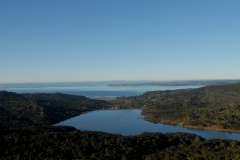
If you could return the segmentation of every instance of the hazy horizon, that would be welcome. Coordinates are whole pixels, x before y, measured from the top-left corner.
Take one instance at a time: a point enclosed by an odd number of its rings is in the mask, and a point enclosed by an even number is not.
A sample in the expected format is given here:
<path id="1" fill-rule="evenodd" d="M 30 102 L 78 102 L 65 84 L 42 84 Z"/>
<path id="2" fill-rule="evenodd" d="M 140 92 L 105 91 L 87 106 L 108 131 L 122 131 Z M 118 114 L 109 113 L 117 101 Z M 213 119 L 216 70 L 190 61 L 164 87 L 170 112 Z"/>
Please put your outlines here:
<path id="1" fill-rule="evenodd" d="M 178 79 L 180 80 L 97 80 L 79 81 L 57 81 L 37 82 L 39 81 L 33 82 L 0 82 L 0 85 L 8 84 L 12 85 L 10 84 L 72 84 L 70 83 L 75 84 L 73 83 L 80 84 L 92 84 L 96 83 L 101 84 L 101 83 L 112 84 L 116 84 L 134 83 L 132 84 L 137 83 L 151 83 L 151 82 L 155 83 L 159 83 L 176 82 L 209 82 L 207 81 L 211 82 L 218 81 L 216 82 L 227 81 L 231 81 L 235 82 L 236 81 L 240 81 L 240 79 L 192 79 L 182 80 Z"/>
<path id="2" fill-rule="evenodd" d="M 240 80 L 240 78 L 220 78 L 218 79 L 172 79 L 154 80 L 146 80 L 142 79 L 136 80 L 103 80 L 75 80 L 71 81 L 67 80 L 59 81 L 7 81 L 9 82 L 4 81 L 0 81 L 0 84 L 30 84 L 53 83 L 95 83 L 112 82 L 173 82 L 196 81 L 236 81 Z"/>

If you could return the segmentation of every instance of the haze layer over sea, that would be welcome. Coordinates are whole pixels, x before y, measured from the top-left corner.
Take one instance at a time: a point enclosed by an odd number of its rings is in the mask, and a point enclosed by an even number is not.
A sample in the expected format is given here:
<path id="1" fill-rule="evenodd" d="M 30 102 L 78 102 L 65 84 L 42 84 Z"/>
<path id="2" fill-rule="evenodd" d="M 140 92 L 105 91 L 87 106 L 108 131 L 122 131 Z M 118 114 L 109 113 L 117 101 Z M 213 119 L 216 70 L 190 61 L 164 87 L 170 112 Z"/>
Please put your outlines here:
<path id="1" fill-rule="evenodd" d="M 197 88 L 208 85 L 225 84 L 234 83 L 238 80 L 213 80 L 209 81 L 205 80 L 206 81 L 115 81 L 93 82 L 79 82 L 47 83 L 18 83 L 4 84 L 0 84 L 0 90 L 2 90 L 20 93 L 62 93 L 69 94 L 86 96 L 91 98 L 106 99 L 110 99 L 121 96 L 133 96 L 140 95 L 147 91 L 166 90 L 186 89 L 189 88 Z"/>

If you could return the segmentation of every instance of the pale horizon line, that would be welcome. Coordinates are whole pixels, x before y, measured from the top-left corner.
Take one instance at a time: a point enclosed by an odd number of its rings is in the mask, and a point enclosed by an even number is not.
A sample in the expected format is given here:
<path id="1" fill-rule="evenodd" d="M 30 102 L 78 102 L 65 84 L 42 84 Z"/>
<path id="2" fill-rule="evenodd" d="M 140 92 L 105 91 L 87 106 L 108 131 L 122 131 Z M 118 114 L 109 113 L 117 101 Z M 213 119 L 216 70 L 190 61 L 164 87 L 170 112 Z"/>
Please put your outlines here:
<path id="1" fill-rule="evenodd" d="M 68 83 L 95 83 L 118 82 L 173 82 L 190 81 L 237 81 L 239 80 L 240 82 L 240 78 L 218 78 L 214 79 L 179 79 L 161 80 L 86 80 L 70 81 L 42 81 L 36 82 L 38 81 L 32 82 L 34 81 L 17 82 L 0 82 L 1 85 L 8 84 L 40 84 L 63 83 L 61 84 Z"/>

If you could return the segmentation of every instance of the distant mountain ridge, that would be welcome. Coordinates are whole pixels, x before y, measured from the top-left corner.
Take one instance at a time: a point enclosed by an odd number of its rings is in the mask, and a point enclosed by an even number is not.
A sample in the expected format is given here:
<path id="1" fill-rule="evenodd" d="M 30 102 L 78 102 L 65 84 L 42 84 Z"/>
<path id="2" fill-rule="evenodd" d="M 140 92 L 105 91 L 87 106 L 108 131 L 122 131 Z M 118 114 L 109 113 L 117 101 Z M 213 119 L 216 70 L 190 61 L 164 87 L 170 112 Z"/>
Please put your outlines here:
<path id="1" fill-rule="evenodd" d="M 176 81 L 172 80 L 174 81 L 131 81 L 133 82 L 129 81 L 120 82 L 110 83 L 109 86 L 144 86 L 185 86 L 196 85 L 201 86 L 218 85 L 224 85 L 229 84 L 240 83 L 240 80 L 177 80 L 179 81 L 175 80 Z"/>
<path id="2" fill-rule="evenodd" d="M 86 86 L 97 86 L 101 85 L 108 86 L 140 86 L 144 85 L 157 86 L 176 86 L 195 85 L 214 85 L 227 84 L 240 83 L 240 79 L 233 80 L 229 79 L 230 80 L 178 80 L 160 81 L 142 80 L 130 81 L 126 80 L 104 81 L 100 81 L 72 82 L 63 82 L 35 83 L 0 83 L 0 90 L 4 90 L 14 88 L 14 89 L 23 88 L 41 88 L 54 87 L 52 88 L 61 87 L 67 87 Z"/>

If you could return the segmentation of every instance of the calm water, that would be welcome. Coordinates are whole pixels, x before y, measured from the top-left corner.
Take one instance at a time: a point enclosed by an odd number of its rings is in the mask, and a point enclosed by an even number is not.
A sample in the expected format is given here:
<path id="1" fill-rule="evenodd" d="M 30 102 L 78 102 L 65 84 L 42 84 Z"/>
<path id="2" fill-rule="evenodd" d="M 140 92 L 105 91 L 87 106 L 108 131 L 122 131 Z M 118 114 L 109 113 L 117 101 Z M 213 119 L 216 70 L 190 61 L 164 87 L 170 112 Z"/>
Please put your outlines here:
<path id="1" fill-rule="evenodd" d="M 208 139 L 223 139 L 236 140 L 240 140 L 240 133 L 220 132 L 209 131 L 192 129 L 183 128 L 176 126 L 157 124 L 152 123 L 143 119 L 143 117 L 141 114 L 141 110 L 135 109 L 131 110 L 108 110 L 94 111 L 86 113 L 76 117 L 71 118 L 56 125 L 61 125 L 72 126 L 76 128 L 81 130 L 92 131 L 99 131 L 116 134 L 129 135 L 137 135 L 146 132 L 152 132 L 171 133 L 182 132 L 195 134 Z"/>

